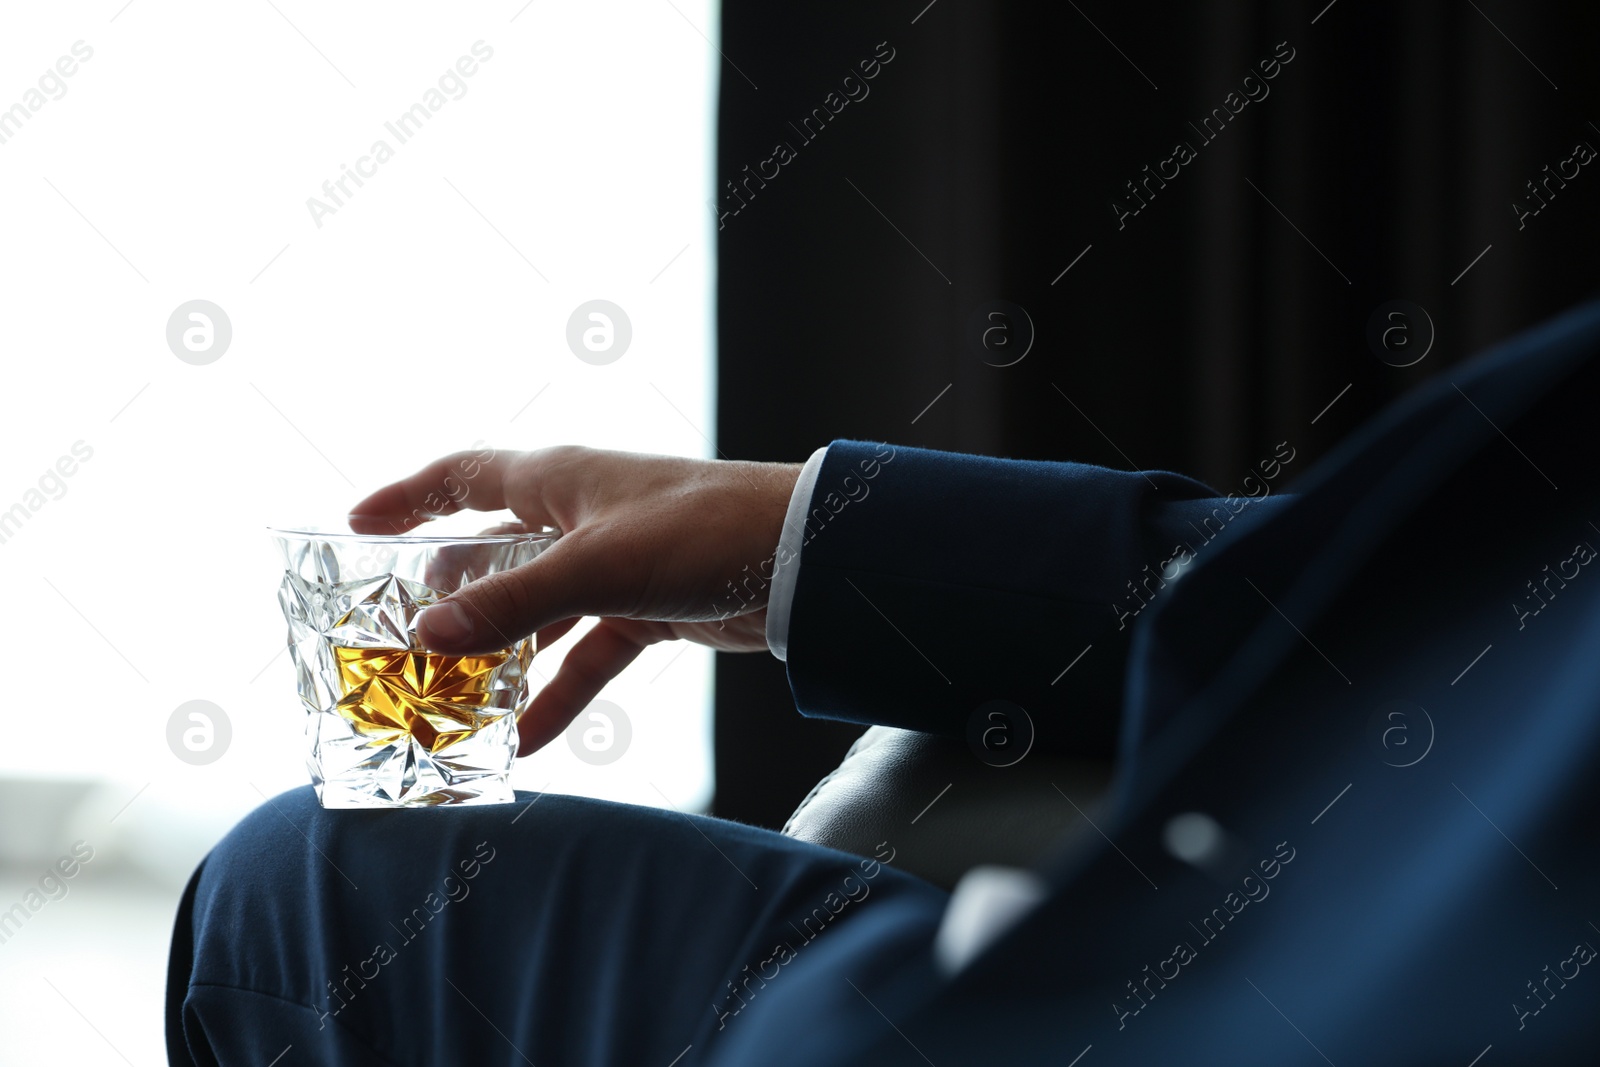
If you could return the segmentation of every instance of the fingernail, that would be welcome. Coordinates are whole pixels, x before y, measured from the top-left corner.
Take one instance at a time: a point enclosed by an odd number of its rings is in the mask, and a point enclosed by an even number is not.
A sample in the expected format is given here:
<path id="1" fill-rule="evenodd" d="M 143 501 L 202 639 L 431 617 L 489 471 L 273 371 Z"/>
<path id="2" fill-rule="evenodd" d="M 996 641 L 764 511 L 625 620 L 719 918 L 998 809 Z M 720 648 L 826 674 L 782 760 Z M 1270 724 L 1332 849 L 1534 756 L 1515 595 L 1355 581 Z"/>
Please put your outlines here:
<path id="1" fill-rule="evenodd" d="M 452 601 L 445 601 L 429 607 L 419 617 L 419 630 L 426 629 L 424 643 L 432 645 L 435 640 L 448 644 L 456 644 L 468 640 L 473 632 L 473 625 L 468 615 L 460 605 Z"/>

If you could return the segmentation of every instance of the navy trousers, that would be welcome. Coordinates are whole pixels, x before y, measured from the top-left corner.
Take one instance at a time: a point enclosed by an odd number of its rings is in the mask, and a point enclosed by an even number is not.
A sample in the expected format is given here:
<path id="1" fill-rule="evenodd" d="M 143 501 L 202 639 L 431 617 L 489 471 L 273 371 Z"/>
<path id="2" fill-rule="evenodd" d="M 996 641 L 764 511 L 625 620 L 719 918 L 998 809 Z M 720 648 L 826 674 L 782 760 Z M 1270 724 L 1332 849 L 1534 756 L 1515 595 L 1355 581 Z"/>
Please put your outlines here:
<path id="1" fill-rule="evenodd" d="M 169 974 L 168 1046 L 173 1064 L 341 1064 L 677 1064 L 759 1062 L 767 1015 L 784 1000 L 814 1003 L 819 983 L 832 1001 L 887 1030 L 868 997 L 876 975 L 932 966 L 928 948 L 947 894 L 893 867 L 892 844 L 875 858 L 849 855 L 727 821 L 570 796 L 521 793 L 517 804 L 453 810 L 323 811 L 307 786 L 271 799 L 231 832 L 196 872 L 181 903 Z"/>

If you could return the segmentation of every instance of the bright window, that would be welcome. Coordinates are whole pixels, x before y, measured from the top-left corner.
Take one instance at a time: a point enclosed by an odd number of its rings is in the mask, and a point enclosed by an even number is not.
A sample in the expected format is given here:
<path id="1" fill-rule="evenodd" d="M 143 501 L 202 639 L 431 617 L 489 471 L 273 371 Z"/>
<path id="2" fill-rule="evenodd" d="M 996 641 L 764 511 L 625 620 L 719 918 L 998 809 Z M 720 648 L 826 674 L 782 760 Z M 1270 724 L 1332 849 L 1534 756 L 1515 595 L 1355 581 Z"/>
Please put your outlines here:
<path id="1" fill-rule="evenodd" d="M 710 211 L 718 26 L 709 0 L 611 0 L 594 4 L 382 5 L 136 3 L 90 16 L 78 5 L 30 5 L 6 13 L 0 58 L 0 189 L 8 206 L 1 263 L 8 399 L 0 461 L 0 563 L 10 598 L 4 628 L 14 742 L 0 748 L 0 776 L 100 777 L 107 820 L 123 800 L 138 799 L 102 832 L 151 863 L 187 866 L 223 827 L 276 791 L 304 782 L 301 724 L 275 591 L 278 570 L 264 526 L 342 514 L 365 492 L 478 439 L 508 450 L 563 442 L 692 455 L 712 454 L 714 220 Z M 521 765 L 517 785 L 694 809 L 710 799 L 710 653 L 667 645 L 650 650 L 603 694 L 631 718 L 632 746 L 616 763 L 591 767 L 560 742 Z M 211 765 L 189 766 L 168 749 L 168 719 L 179 705 L 198 698 L 222 707 L 232 731 L 227 752 Z M 567 344 L 569 316 L 590 300 L 612 301 L 632 323 L 628 350 L 603 366 L 579 359 Z M 222 309 L 232 332 L 225 352 L 203 366 L 181 360 L 169 345 L 168 318 L 196 299 Z M 177 344 L 198 361 L 217 351 L 224 329 L 215 314 L 180 318 Z"/>

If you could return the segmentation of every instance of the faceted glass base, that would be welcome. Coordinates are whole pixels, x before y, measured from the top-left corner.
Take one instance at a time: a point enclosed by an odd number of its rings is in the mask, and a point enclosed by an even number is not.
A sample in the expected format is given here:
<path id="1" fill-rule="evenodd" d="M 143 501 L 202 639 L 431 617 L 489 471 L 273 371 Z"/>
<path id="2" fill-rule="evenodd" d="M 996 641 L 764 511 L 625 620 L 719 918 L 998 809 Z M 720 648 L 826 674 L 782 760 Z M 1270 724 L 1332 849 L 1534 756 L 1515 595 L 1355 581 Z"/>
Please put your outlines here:
<path id="1" fill-rule="evenodd" d="M 471 734 L 435 752 L 415 732 L 393 731 L 384 736 L 364 735 L 360 727 L 338 714 L 314 713 L 307 716 L 308 769 L 318 797 L 325 808 L 356 808 L 511 802 L 514 798 L 508 776 L 517 745 L 515 714 L 504 713 Z"/>

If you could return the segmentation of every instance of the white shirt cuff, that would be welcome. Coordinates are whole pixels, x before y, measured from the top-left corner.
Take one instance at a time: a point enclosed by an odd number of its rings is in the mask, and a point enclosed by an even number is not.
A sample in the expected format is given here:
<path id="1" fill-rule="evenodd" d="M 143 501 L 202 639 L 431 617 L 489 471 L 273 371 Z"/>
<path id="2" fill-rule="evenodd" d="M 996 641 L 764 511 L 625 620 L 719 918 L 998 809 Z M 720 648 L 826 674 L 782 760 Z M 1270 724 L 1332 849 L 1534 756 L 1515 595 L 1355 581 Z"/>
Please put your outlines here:
<path id="1" fill-rule="evenodd" d="M 781 661 L 786 659 L 790 616 L 804 538 L 805 513 L 814 490 L 827 449 L 825 445 L 813 453 L 803 466 L 790 500 L 775 557 L 775 563 L 767 609 L 766 638 L 770 650 Z"/>

